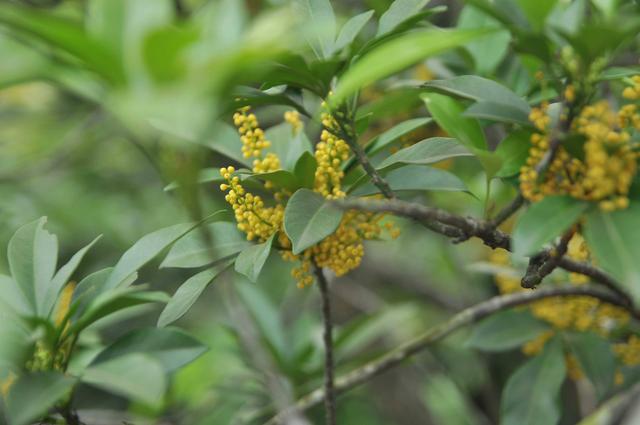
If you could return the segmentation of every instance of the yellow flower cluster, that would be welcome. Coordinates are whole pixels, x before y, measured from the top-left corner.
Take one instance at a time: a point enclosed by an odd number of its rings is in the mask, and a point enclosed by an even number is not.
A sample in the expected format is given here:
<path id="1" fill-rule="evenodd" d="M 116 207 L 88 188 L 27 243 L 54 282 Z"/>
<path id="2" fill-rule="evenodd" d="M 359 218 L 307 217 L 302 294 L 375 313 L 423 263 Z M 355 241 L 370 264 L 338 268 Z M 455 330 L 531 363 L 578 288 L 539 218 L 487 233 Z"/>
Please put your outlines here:
<path id="1" fill-rule="evenodd" d="M 607 101 L 601 101 L 583 108 L 572 127 L 573 134 L 583 139 L 584 159 L 573 157 L 562 145 L 542 176 L 537 172 L 536 167 L 547 153 L 550 145 L 550 118 L 548 114 L 548 104 L 542 104 L 540 108 L 533 108 L 529 118 L 539 132 L 532 134 L 531 140 L 532 146 L 526 163 L 522 168 L 520 174 L 520 188 L 524 197 L 535 202 L 548 195 L 569 195 L 578 199 L 596 202 L 602 210 L 607 211 L 626 208 L 629 202 L 628 193 L 633 178 L 637 170 L 637 154 L 632 150 L 629 126 L 640 129 L 640 116 L 635 105 L 626 105 L 617 112 L 612 111 Z"/>
<path id="2" fill-rule="evenodd" d="M 272 153 L 268 153 L 263 159 L 263 150 L 271 147 L 271 142 L 266 140 L 264 131 L 259 127 L 259 123 L 255 114 L 249 113 L 249 107 L 244 107 L 234 114 L 233 118 L 234 124 L 237 128 L 243 145 L 241 150 L 244 157 L 249 158 L 254 157 L 253 166 L 253 172 L 258 173 L 262 173 L 274 171 L 280 169 L 280 162 L 278 156 Z"/>
<path id="3" fill-rule="evenodd" d="M 341 198 L 345 196 L 344 192 L 341 188 L 341 182 L 344 177 L 344 172 L 342 169 L 342 164 L 349 156 L 349 148 L 345 141 L 337 137 L 325 129 L 321 134 L 321 141 L 316 145 L 315 156 L 317 163 L 317 168 L 315 174 L 314 190 L 327 198 Z"/>
<path id="4" fill-rule="evenodd" d="M 293 268 L 292 273 L 300 288 L 313 283 L 312 270 L 314 265 L 331 269 L 338 277 L 359 266 L 364 254 L 363 241 L 378 238 L 385 228 L 394 239 L 400 232 L 390 223 L 381 224 L 384 215 L 357 211 L 347 211 L 336 231 L 320 242 L 296 256 L 291 251 L 291 242 L 283 231 L 284 209 L 283 201 L 286 197 L 282 191 L 274 194 L 275 206 L 266 207 L 261 197 L 247 192 L 242 185 L 233 167 L 225 167 L 219 171 L 226 182 L 219 187 L 223 191 L 228 191 L 224 199 L 232 206 L 239 229 L 247 235 L 247 239 L 265 242 L 272 234 L 277 234 L 278 247 L 284 260 L 299 261 L 299 266 Z M 344 175 L 342 168 L 344 162 L 349 156 L 349 148 L 345 141 L 333 134 L 338 124 L 329 114 L 323 114 L 322 119 L 325 128 L 322 132 L 320 141 L 316 146 L 314 154 L 318 165 L 315 173 L 314 190 L 327 198 L 340 198 L 346 196 L 341 186 Z M 269 145 L 263 139 L 257 140 L 256 135 L 263 137 L 264 133 L 259 127 L 254 114 L 248 114 L 248 109 L 244 109 L 234 115 L 234 121 L 243 138 L 243 152 L 249 152 L 249 156 L 262 157 L 262 150 Z M 269 152 L 258 164 L 254 163 L 254 172 L 260 172 L 267 168 L 280 166 L 277 156 Z M 285 114 L 285 120 L 292 125 L 294 131 L 301 131 L 302 125 L 298 112 L 290 111 Z M 269 160 L 269 167 L 262 167 Z"/>
<path id="5" fill-rule="evenodd" d="M 229 192 L 225 195 L 225 200 L 230 204 L 234 212 L 238 229 L 246 233 L 248 240 L 256 240 L 260 242 L 266 241 L 270 236 L 281 228 L 284 215 L 284 207 L 279 204 L 273 207 L 266 207 L 261 197 L 247 192 L 241 184 L 239 177 L 234 175 L 235 169 L 231 166 L 220 169 L 221 176 L 229 183 L 220 184 L 220 190 Z"/>
<path id="6" fill-rule="evenodd" d="M 540 352 L 548 340 L 555 334 L 556 330 L 571 330 L 584 332 L 589 331 L 595 332 L 607 338 L 612 331 L 626 324 L 630 318 L 627 312 L 621 308 L 588 296 L 573 296 L 571 297 L 553 297 L 544 299 L 531 303 L 528 307 L 534 316 L 550 324 L 553 329 L 540 335 L 535 339 L 528 342 L 521 348 L 526 355 L 534 355 Z M 585 242 L 580 234 L 576 232 L 569 243 L 567 255 L 572 258 L 579 261 L 589 261 L 589 252 Z M 518 276 L 500 272 L 496 276 L 496 283 L 501 293 L 509 293 L 528 290 L 520 287 Z M 506 250 L 497 250 L 492 252 L 490 259 L 493 264 L 504 265 L 509 265 L 509 256 Z M 571 273 L 568 278 L 572 284 L 579 285 L 583 284 L 587 281 L 583 275 Z"/>
<path id="7" fill-rule="evenodd" d="M 635 366 L 640 365 L 640 338 L 636 335 L 631 335 L 625 342 L 614 345 L 614 351 L 623 364 L 629 366 Z"/>
<path id="8" fill-rule="evenodd" d="M 294 111 L 288 111 L 284 113 L 284 120 L 291 125 L 294 134 L 296 134 L 303 129 L 303 124 L 300 118 L 300 115 L 298 111 L 292 110 Z"/>
<path id="9" fill-rule="evenodd" d="M 622 96 L 627 99 L 632 100 L 640 100 L 640 75 L 634 75 L 631 79 L 632 86 L 626 87 L 623 91 Z"/>

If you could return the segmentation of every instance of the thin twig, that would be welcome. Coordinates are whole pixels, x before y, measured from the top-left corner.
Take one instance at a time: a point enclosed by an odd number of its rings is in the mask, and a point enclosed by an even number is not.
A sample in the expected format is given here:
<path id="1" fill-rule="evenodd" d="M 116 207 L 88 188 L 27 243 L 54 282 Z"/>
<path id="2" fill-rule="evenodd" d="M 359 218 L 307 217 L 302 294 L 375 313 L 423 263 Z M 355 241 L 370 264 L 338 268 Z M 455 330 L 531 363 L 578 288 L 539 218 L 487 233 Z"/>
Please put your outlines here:
<path id="1" fill-rule="evenodd" d="M 491 220 L 491 224 L 493 227 L 497 227 L 507 220 L 510 217 L 521 207 L 525 204 L 525 200 L 524 196 L 519 192 L 515 199 L 504 208 L 496 214 L 496 216 Z"/>
<path id="2" fill-rule="evenodd" d="M 381 192 L 387 199 L 394 199 L 395 195 L 389 184 L 379 173 L 369 160 L 364 150 L 357 140 L 354 127 L 352 123 L 345 123 L 346 115 L 343 111 L 337 111 L 333 113 L 335 121 L 337 124 L 340 135 L 343 138 L 354 154 L 356 159 L 370 178 L 372 182 Z"/>
<path id="3" fill-rule="evenodd" d="M 332 334 L 332 326 L 331 305 L 329 287 L 328 283 L 322 269 L 316 265 L 314 269 L 322 299 L 323 327 L 323 339 L 325 351 L 324 384 L 324 392 L 327 396 L 324 399 L 326 419 L 325 423 L 328 425 L 336 425 L 336 409 L 334 383 L 333 337 Z"/>
<path id="4" fill-rule="evenodd" d="M 530 303 L 544 298 L 555 297 L 580 296 L 589 296 L 599 299 L 608 303 L 625 307 L 625 302 L 616 295 L 605 289 L 588 285 L 552 287 L 494 297 L 462 311 L 446 322 L 436 326 L 412 341 L 384 355 L 378 359 L 370 362 L 336 379 L 335 392 L 339 394 L 349 390 L 398 365 L 433 344 L 441 340 L 464 326 L 474 323 L 494 313 L 516 306 Z M 271 425 L 282 424 L 283 419 L 287 417 L 291 411 L 302 411 L 317 405 L 325 399 L 325 389 L 319 388 L 302 398 L 295 404 L 282 411 L 264 424 Z"/>
<path id="5" fill-rule="evenodd" d="M 575 228 L 572 228 L 563 234 L 560 241 L 553 250 L 544 250 L 530 258 L 528 267 L 524 275 L 521 280 L 521 286 L 525 288 L 533 288 L 539 284 L 547 276 L 553 272 L 567 251 L 569 242 L 575 233 Z"/>

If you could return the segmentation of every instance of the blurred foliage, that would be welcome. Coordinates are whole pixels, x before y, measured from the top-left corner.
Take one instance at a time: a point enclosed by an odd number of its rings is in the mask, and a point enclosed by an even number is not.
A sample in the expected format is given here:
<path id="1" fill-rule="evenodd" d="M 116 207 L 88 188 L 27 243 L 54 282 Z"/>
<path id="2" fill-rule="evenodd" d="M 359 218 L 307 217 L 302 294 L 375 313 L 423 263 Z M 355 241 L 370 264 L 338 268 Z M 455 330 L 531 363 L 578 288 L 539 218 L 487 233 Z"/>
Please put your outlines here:
<path id="1" fill-rule="evenodd" d="M 316 288 L 298 289 L 290 275 L 296 264 L 281 259 L 278 233 L 250 244 L 236 227 L 220 186 L 226 182 L 220 167 L 234 166 L 243 187 L 262 195 L 273 208 L 270 186 L 296 193 L 283 211 L 283 231 L 296 253 L 311 249 L 335 231 L 342 219 L 316 191 L 317 150 L 326 110 L 343 112 L 352 127 L 350 134 L 401 198 L 476 217 L 491 217 L 513 198 L 519 187 L 519 173 L 531 152 L 535 123 L 530 121 L 532 106 L 549 104 L 545 117 L 558 122 L 569 84 L 577 90 L 580 108 L 602 98 L 621 108 L 624 89 L 637 88 L 640 3 L 621 0 L 469 0 L 465 1 L 387 0 L 5 0 L 0 3 L 0 244 L 8 249 L 0 262 L 0 380 L 5 398 L 0 423 L 27 424 L 48 414 L 51 423 L 74 411 L 84 423 L 237 424 L 259 424 L 321 385 L 323 377 L 322 325 Z M 339 397 L 338 424 L 571 424 L 600 408 L 590 423 L 611 424 L 636 397 L 639 358 L 631 336 L 638 333 L 636 322 L 620 320 L 605 333 L 595 327 L 560 327 L 537 308 L 508 310 L 454 335 L 396 368 Z M 552 241 L 581 218 L 592 259 L 619 280 L 637 301 L 639 296 L 637 176 L 633 177 L 626 209 L 613 213 L 598 209 L 595 202 L 568 196 L 547 197 L 502 226 L 514 236 L 516 254 L 508 261 L 494 256 L 476 239 L 457 245 L 409 220 L 384 218 L 401 231 L 397 239 L 377 235 L 367 239 L 361 265 L 343 276 L 331 276 L 336 324 L 335 346 L 338 375 L 361 366 L 449 318 L 455 312 L 501 292 L 525 271 L 526 256 Z M 279 170 L 253 170 L 232 119 L 235 110 L 251 106 L 282 165 Z M 99 269 L 104 273 L 96 294 L 66 322 L 55 321 L 69 281 L 81 283 Z M 380 193 L 352 155 L 340 164 L 343 189 L 350 197 Z M 55 278 L 57 258 L 74 263 L 73 255 L 101 233 L 102 237 L 75 267 Z M 289 423 L 323 423 L 323 411 L 315 406 Z M 48 359 L 61 348 L 65 364 L 34 367 L 34 359 Z M 584 158 L 583 137 L 564 144 L 569 154 Z M 81 314 L 92 308 L 108 316 L 94 324 Z M 19 271 L 36 268 L 46 275 L 37 283 Z M 567 273 L 557 271 L 545 285 L 572 280 Z M 302 124 L 300 131 L 282 116 L 294 111 Z M 43 224 L 47 215 L 47 228 L 61 239 L 60 253 Z M 164 310 L 134 306 L 148 303 L 168 303 Z M 629 131 L 634 153 L 640 138 L 637 129 Z M 15 304 L 23 292 L 33 290 L 25 305 Z M 93 304 L 116 300 L 106 312 Z M 553 310 L 556 316 L 573 317 L 579 313 Z M 637 413 L 630 412 L 623 423 L 635 424 Z M 535 357 L 524 347 L 539 342 Z"/>

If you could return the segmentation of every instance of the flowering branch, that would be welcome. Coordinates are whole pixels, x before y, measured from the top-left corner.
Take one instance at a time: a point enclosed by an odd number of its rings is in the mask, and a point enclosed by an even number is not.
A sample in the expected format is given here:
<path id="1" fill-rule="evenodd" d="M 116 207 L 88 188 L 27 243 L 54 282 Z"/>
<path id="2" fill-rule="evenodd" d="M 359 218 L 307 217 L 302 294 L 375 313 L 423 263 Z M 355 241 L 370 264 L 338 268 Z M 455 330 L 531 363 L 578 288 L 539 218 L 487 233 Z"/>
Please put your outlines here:
<path id="1" fill-rule="evenodd" d="M 534 302 L 541 299 L 552 297 L 589 296 L 627 309 L 625 300 L 605 289 L 587 285 L 571 286 L 551 287 L 530 291 L 498 296 L 461 311 L 446 322 L 434 327 L 415 339 L 373 361 L 338 378 L 335 385 L 335 393 L 341 393 L 347 391 L 400 364 L 429 346 L 441 340 L 464 326 L 474 323 L 494 313 L 513 307 Z M 297 403 L 281 411 L 263 425 L 273 425 L 282 424 L 291 413 L 306 410 L 325 400 L 326 391 L 320 388 L 299 399 Z"/>

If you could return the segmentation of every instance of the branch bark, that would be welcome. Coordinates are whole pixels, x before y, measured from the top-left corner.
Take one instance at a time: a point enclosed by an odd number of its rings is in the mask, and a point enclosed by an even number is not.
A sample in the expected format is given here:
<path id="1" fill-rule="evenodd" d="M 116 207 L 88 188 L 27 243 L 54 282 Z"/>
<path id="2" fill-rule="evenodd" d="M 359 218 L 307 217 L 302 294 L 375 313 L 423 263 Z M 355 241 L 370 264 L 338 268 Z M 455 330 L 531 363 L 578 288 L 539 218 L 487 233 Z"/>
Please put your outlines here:
<path id="1" fill-rule="evenodd" d="M 464 310 L 454 316 L 448 321 L 437 326 L 410 342 L 384 355 L 378 359 L 370 362 L 338 378 L 335 385 L 335 394 L 345 392 L 400 364 L 407 359 L 465 326 L 476 322 L 494 313 L 513 307 L 529 303 L 549 297 L 588 296 L 596 298 L 606 302 L 626 308 L 625 300 L 605 289 L 589 285 L 572 286 L 566 286 L 545 288 L 495 297 Z M 296 404 L 281 411 L 263 425 L 273 425 L 282 424 L 284 419 L 292 412 L 301 411 L 311 408 L 324 400 L 326 393 L 324 389 L 317 389 L 300 399 Z"/>
<path id="2" fill-rule="evenodd" d="M 329 286 L 322 268 L 315 266 L 314 270 L 316 275 L 322 299 L 322 307 L 324 331 L 323 332 L 323 339 L 325 351 L 324 380 L 325 407 L 326 425 L 336 425 L 336 409 L 334 385 L 334 370 L 333 347 L 332 322 L 331 306 Z"/>
<path id="3" fill-rule="evenodd" d="M 502 248 L 506 250 L 511 250 L 511 240 L 509 235 L 497 229 L 489 222 L 479 220 L 469 217 L 460 216 L 441 209 L 397 200 L 386 200 L 354 199 L 349 198 L 341 200 L 337 200 L 333 203 L 341 208 L 393 214 L 414 219 L 434 231 L 449 237 L 453 237 L 455 241 L 462 241 L 472 237 L 477 237 L 482 240 L 484 244 L 492 248 Z M 587 263 L 579 262 L 563 257 L 558 260 L 557 266 L 567 271 L 582 274 L 591 278 L 594 282 L 605 286 L 626 301 L 626 306 L 635 312 L 631 298 L 612 277 L 603 271 Z M 446 227 L 446 231 L 440 231 L 439 227 L 433 224 Z"/>

